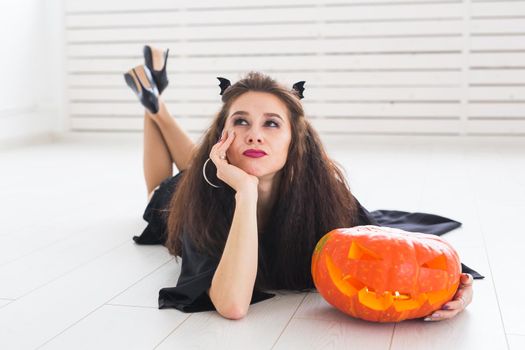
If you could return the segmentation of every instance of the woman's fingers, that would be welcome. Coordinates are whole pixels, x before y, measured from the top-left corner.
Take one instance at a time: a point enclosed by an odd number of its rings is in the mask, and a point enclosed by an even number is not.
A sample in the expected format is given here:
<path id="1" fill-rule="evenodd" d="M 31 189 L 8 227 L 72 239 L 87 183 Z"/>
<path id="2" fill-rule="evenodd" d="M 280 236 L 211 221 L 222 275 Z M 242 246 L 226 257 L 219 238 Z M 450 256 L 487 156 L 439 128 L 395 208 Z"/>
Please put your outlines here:
<path id="1" fill-rule="evenodd" d="M 454 317 L 455 316 L 466 308 L 466 306 L 470 304 L 472 300 L 473 292 L 472 284 L 473 278 L 470 274 L 463 274 L 461 277 L 460 285 L 457 291 L 452 300 L 444 304 L 440 310 L 436 310 L 430 315 L 425 318 L 425 321 L 438 321 Z"/>
<path id="2" fill-rule="evenodd" d="M 218 163 L 221 159 L 219 157 L 220 152 L 220 148 L 224 143 L 227 137 L 227 130 L 223 130 L 221 136 L 221 137 L 217 142 L 217 143 L 212 146 L 209 156 L 215 164 L 217 166 Z"/>
<path id="3" fill-rule="evenodd" d="M 460 285 L 465 286 L 472 285 L 473 281 L 473 277 L 471 274 L 467 273 L 462 273 L 460 279 Z"/>
<path id="4" fill-rule="evenodd" d="M 459 299 L 459 298 L 450 301 L 443 305 L 442 308 L 444 310 L 460 310 L 464 308 L 465 307 L 465 303 L 464 299 Z"/>
<path id="5" fill-rule="evenodd" d="M 442 320 L 451 318 L 457 315 L 462 310 L 438 310 L 433 313 L 429 316 L 428 316 L 423 320 L 428 321 L 440 321 Z"/>
<path id="6" fill-rule="evenodd" d="M 235 137 L 234 131 L 230 130 L 223 136 L 223 140 L 219 143 L 216 151 L 219 155 L 219 159 L 221 159 L 220 156 L 222 156 L 226 157 L 226 153 L 233 140 Z M 223 159 L 226 160 L 226 158 Z"/>

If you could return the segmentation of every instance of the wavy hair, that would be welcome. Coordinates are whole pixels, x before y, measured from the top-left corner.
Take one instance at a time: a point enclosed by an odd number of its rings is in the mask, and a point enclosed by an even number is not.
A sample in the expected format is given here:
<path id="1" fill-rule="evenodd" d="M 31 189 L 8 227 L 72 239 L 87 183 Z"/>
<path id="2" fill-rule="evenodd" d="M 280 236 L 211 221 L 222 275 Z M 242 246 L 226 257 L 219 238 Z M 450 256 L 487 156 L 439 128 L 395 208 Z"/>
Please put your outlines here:
<path id="1" fill-rule="evenodd" d="M 216 168 L 213 162 L 207 162 L 207 176 L 213 183 L 223 186 L 215 189 L 205 182 L 202 173 L 203 164 L 208 158 L 212 147 L 219 139 L 232 104 L 241 95 L 250 91 L 271 93 L 280 99 L 288 108 L 291 125 L 291 141 L 285 165 L 281 170 L 278 194 L 268 217 L 264 233 L 259 235 L 259 248 L 258 267 L 255 289 L 272 289 L 305 290 L 314 288 L 311 272 L 311 258 L 316 244 L 323 235 L 336 228 L 349 227 L 358 225 L 357 203 L 343 174 L 337 163 L 329 158 L 316 131 L 305 117 L 302 105 L 295 91 L 284 86 L 260 72 L 251 71 L 246 76 L 225 90 L 222 96 L 223 105 L 195 149 L 188 168 L 183 173 L 169 204 L 168 210 L 166 247 L 173 256 L 182 256 L 182 233 L 188 235 L 200 253 L 220 259 L 228 236 L 235 208 L 235 190 L 216 177 Z"/>

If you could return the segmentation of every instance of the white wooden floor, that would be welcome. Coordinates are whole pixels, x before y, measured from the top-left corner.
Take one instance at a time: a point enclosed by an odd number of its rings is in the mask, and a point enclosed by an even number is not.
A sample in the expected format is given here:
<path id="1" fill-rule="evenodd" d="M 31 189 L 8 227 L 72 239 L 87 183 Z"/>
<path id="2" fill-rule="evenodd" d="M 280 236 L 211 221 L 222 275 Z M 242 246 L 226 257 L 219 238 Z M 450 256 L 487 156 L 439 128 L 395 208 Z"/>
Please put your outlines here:
<path id="1" fill-rule="evenodd" d="M 474 300 L 465 311 L 453 319 L 439 322 L 407 321 L 397 324 L 376 324 L 351 318 L 331 307 L 316 294 L 280 293 L 277 297 L 252 305 L 246 318 L 238 321 L 225 320 L 215 312 L 188 314 L 172 309 L 158 310 L 157 305 L 158 289 L 176 284 L 179 267 L 163 246 L 138 246 L 132 240 L 132 236 L 140 233 L 146 224 L 141 217 L 146 204 L 146 192 L 142 172 L 142 135 L 94 135 L 84 134 L 76 140 L 71 136 L 58 142 L 0 151 L 0 349 L 236 349 L 240 348 L 273 349 L 525 349 L 525 313 L 523 268 L 525 264 L 525 139 L 429 137 L 401 137 L 355 136 L 346 141 L 324 138 L 330 154 L 345 167 L 354 194 L 368 210 L 389 209 L 435 213 L 464 222 L 462 227 L 443 236 L 454 245 L 465 263 L 486 276 L 485 280 L 474 280 Z"/>

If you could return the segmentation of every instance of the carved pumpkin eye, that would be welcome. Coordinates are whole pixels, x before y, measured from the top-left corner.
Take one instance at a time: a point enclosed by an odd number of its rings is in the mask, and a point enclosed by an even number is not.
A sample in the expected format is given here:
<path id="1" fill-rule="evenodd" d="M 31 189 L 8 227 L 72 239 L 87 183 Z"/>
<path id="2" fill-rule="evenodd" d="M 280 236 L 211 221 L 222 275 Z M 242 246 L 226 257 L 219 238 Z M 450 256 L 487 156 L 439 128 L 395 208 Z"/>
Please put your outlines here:
<path id="1" fill-rule="evenodd" d="M 446 254 L 440 254 L 440 255 L 428 261 L 421 265 L 421 267 L 440 270 L 447 271 L 447 259 L 445 255 Z"/>
<path id="2" fill-rule="evenodd" d="M 348 257 L 349 259 L 364 260 L 384 260 L 381 256 L 367 248 L 366 248 L 355 241 L 353 241 L 349 250 Z"/>

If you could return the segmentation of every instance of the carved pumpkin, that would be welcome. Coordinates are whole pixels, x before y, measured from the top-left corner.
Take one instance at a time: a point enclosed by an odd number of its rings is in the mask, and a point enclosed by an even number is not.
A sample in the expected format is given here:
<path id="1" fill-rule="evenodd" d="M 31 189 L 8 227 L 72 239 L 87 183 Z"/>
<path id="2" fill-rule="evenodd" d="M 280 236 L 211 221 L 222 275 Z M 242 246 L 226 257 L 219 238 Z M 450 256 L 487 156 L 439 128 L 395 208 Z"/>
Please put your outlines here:
<path id="1" fill-rule="evenodd" d="M 449 243 L 435 235 L 410 232 L 394 228 L 367 225 L 332 230 L 322 237 L 317 244 L 313 253 L 311 270 L 314 283 L 317 289 L 326 301 L 338 309 L 354 317 L 375 322 L 394 322 L 427 316 L 453 298 L 458 287 L 461 273 L 461 264 L 458 254 Z"/>

